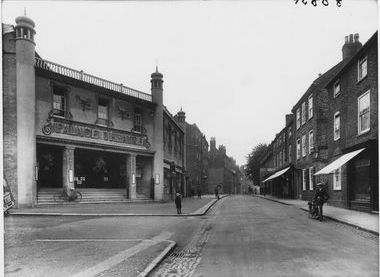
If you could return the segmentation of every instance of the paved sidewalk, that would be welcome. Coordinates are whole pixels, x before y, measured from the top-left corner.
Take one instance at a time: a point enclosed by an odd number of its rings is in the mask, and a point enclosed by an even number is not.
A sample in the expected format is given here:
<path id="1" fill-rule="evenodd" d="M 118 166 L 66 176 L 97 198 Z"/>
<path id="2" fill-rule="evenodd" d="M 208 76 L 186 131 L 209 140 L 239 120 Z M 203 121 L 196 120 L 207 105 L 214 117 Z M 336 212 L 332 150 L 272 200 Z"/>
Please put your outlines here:
<path id="1" fill-rule="evenodd" d="M 350 225 L 369 232 L 379 235 L 379 215 L 375 213 L 368 213 L 336 207 L 329 205 L 327 202 L 323 207 L 323 211 L 324 217 L 346 224 Z M 308 206 L 307 201 L 291 199 L 281 199 L 273 197 L 269 195 L 265 196 L 261 195 L 255 195 L 258 197 L 263 198 L 285 204 L 295 206 L 303 210 L 308 211 Z"/>
<path id="2" fill-rule="evenodd" d="M 71 215 L 94 216 L 190 216 L 197 216 L 205 214 L 210 207 L 216 202 L 215 196 L 211 195 L 205 195 L 200 199 L 196 198 L 186 198 L 182 199 L 182 215 L 177 215 L 174 201 L 162 202 L 136 203 L 127 202 L 117 203 L 84 204 L 79 203 L 71 205 L 60 205 L 38 206 L 34 208 L 16 209 L 10 209 L 10 215 L 49 215 L 54 216 Z M 225 197 L 226 195 L 221 196 Z"/>

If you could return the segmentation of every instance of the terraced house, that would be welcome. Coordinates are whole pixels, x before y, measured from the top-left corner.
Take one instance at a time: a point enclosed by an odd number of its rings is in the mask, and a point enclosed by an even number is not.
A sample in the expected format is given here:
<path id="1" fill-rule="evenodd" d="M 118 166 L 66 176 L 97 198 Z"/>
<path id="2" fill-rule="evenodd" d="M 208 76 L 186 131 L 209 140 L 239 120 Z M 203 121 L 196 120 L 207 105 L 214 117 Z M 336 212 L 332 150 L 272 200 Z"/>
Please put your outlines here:
<path id="1" fill-rule="evenodd" d="M 52 192 L 64 189 L 77 188 L 81 190 L 85 201 L 111 199 L 117 200 L 128 199 L 160 199 L 170 198 L 174 191 L 183 190 L 184 154 L 184 132 L 167 109 L 163 105 L 163 75 L 156 70 L 151 76 L 151 94 L 146 93 L 42 59 L 35 51 L 35 23 L 26 16 L 16 17 L 16 26 L 2 25 L 3 47 L 3 62 L 4 174 L 16 198 L 18 206 L 33 206 L 39 203 L 51 201 Z"/>
<path id="2" fill-rule="evenodd" d="M 378 56 L 377 31 L 354 55 L 326 86 L 328 94 L 329 108 L 327 128 L 328 158 L 328 165 L 315 174 L 328 182 L 328 186 L 331 204 L 342 207 L 366 211 L 378 211 L 378 62 Z M 346 37 L 346 43 L 351 43 L 358 40 L 358 35 Z"/>
<path id="3" fill-rule="evenodd" d="M 285 118 L 285 126 L 276 136 L 274 140 L 269 147 L 272 147 L 273 162 L 275 173 L 266 178 L 262 181 L 267 189 L 267 193 L 280 198 L 297 198 L 297 188 L 294 181 L 296 174 L 293 163 L 294 161 L 294 121 L 293 114 L 288 114 Z M 264 172 L 264 168 L 267 168 L 266 164 L 268 161 L 268 157 L 262 160 L 262 172 Z"/>
<path id="4" fill-rule="evenodd" d="M 329 112 L 330 104 L 328 100 L 328 92 L 326 88 L 330 81 L 335 77 L 362 46 L 357 35 L 355 40 L 347 40 L 342 48 L 343 60 L 323 74 L 320 74 L 318 78 L 314 81 L 292 109 L 295 119 L 295 147 L 296 151 L 295 166 L 297 170 L 296 185 L 300 193 L 299 198 L 306 200 L 310 200 L 314 194 L 313 190 L 317 180 L 314 175 L 318 171 L 325 166 L 328 161 L 328 138 Z"/>

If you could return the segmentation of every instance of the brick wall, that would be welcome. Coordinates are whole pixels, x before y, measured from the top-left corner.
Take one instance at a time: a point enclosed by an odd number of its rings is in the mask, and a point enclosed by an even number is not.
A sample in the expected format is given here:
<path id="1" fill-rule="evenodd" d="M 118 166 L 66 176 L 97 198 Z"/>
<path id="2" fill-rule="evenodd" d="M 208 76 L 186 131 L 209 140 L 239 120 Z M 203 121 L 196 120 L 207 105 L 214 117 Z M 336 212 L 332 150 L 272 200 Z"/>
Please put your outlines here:
<path id="1" fill-rule="evenodd" d="M 368 141 L 378 139 L 378 76 L 377 61 L 378 57 L 377 50 L 377 43 L 372 43 L 366 48 L 361 50 L 360 54 L 354 58 L 341 74 L 337 75 L 328 86 L 328 99 L 330 107 L 328 118 L 328 123 L 326 128 L 328 141 L 328 152 L 329 162 L 331 162 L 344 153 L 352 151 L 356 148 L 369 147 Z M 349 177 L 348 167 L 350 162 L 342 167 L 341 182 L 341 190 L 333 190 L 333 175 L 328 176 L 329 190 L 331 196 L 330 203 L 337 206 L 345 207 L 349 206 Z M 370 131 L 364 134 L 358 135 L 358 97 L 370 89 Z M 367 55 L 367 68 L 368 76 L 358 82 L 358 60 Z M 340 112 L 340 138 L 334 141 L 334 116 L 336 112 Z M 334 84 L 338 79 L 340 83 L 340 94 L 334 98 Z"/>

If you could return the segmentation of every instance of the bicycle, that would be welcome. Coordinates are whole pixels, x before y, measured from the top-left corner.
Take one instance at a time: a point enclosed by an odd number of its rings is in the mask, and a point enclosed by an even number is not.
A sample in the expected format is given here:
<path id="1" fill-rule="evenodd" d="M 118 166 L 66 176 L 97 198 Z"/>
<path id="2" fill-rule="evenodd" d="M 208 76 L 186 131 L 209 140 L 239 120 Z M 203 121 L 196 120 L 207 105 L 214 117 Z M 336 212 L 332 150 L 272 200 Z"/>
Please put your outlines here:
<path id="1" fill-rule="evenodd" d="M 66 189 L 64 189 L 60 192 L 59 193 L 55 193 L 53 196 L 55 202 L 65 202 L 63 201 L 70 202 L 80 202 L 82 199 L 82 194 L 78 191 L 72 188 L 70 189 L 70 193 L 68 194 Z"/>

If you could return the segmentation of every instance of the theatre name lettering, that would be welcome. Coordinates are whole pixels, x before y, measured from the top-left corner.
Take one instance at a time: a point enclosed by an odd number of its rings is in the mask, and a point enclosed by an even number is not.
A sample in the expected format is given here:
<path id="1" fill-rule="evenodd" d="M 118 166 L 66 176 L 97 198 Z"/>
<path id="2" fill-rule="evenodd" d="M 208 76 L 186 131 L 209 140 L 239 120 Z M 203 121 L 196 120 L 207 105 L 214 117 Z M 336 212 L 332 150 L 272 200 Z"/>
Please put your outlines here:
<path id="1" fill-rule="evenodd" d="M 45 125 L 42 129 L 43 134 L 48 135 L 55 133 L 63 134 L 82 137 L 87 138 L 96 139 L 126 144 L 131 145 L 136 145 L 143 146 L 150 149 L 150 143 L 149 143 L 146 135 L 123 134 L 123 133 L 112 131 L 104 131 L 99 129 L 95 127 L 86 126 L 82 126 L 74 123 L 58 122 L 53 121 Z"/>

